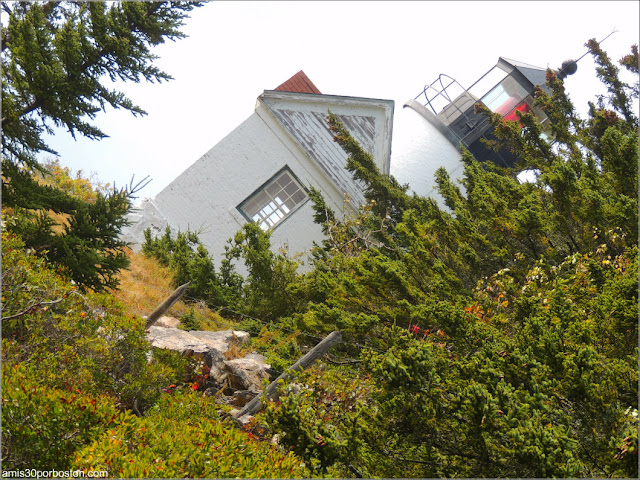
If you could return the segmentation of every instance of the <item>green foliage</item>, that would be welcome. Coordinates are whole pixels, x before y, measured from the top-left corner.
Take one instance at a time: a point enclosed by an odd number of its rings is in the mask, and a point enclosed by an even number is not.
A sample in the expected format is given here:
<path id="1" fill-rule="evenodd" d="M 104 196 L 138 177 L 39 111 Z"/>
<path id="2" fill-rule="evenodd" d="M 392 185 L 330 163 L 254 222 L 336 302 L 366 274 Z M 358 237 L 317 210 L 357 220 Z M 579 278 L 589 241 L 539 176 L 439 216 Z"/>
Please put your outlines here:
<path id="1" fill-rule="evenodd" d="M 217 273 L 213 262 L 207 250 L 200 242 L 196 234 L 192 232 L 179 232 L 174 240 L 168 227 L 162 237 L 152 239 L 150 228 L 144 232 L 145 242 L 142 247 L 142 252 L 146 255 L 157 259 L 164 265 L 170 267 L 174 275 L 174 283 L 176 287 L 185 283 L 190 282 L 187 292 L 187 296 L 205 301 L 215 306 L 223 306 L 233 308 L 237 307 L 240 300 L 242 284 L 242 277 L 235 273 L 235 269 L 229 260 L 223 261 L 219 273 Z"/>
<path id="2" fill-rule="evenodd" d="M 47 261 L 26 248 L 17 236 L 2 232 L 2 269 L 3 461 L 4 468 L 69 468 L 73 452 L 96 438 L 119 409 L 141 414 L 159 399 L 161 387 L 180 379 L 185 370 L 175 361 L 168 362 L 167 354 L 149 363 L 146 354 L 150 348 L 144 337 L 144 320 L 124 315 L 121 307 L 109 296 L 97 294 L 82 294 L 54 271 Z"/>
<path id="3" fill-rule="evenodd" d="M 270 250 L 269 232 L 264 232 L 255 222 L 243 226 L 242 230 L 235 235 L 231 248 L 227 252 L 227 258 L 237 260 L 241 259 L 248 271 L 243 287 L 242 296 L 243 309 L 250 315 L 255 316 L 266 321 L 284 317 L 295 311 L 299 305 L 300 299 L 290 288 L 298 278 L 297 268 L 299 263 L 282 254 L 275 254 Z"/>
<path id="4" fill-rule="evenodd" d="M 40 373 L 36 365 L 18 364 L 11 365 L 3 362 L 2 369 L 2 454 L 3 467 L 7 470 L 14 469 L 60 470 L 67 469 L 71 466 L 70 458 L 77 448 L 90 443 L 100 436 L 104 426 L 117 417 L 127 418 L 118 412 L 110 398 L 100 395 L 93 395 L 71 388 L 59 389 L 44 385 L 39 381 Z"/>
<path id="5" fill-rule="evenodd" d="M 637 337 L 637 322 L 628 322 L 616 336 L 605 323 L 609 314 L 599 315 L 596 308 L 619 296 L 630 299 L 619 315 L 624 317 L 637 309 L 637 296 L 624 297 L 618 289 L 612 296 L 611 283 L 631 282 L 630 289 L 638 286 L 632 266 L 637 260 L 637 252 L 631 251 L 628 258 L 619 257 L 617 263 L 632 267 L 623 273 L 611 267 L 607 275 L 609 279 L 599 286 L 581 259 L 573 258 L 555 270 L 547 265 L 539 265 L 530 271 L 524 284 L 515 289 L 509 272 L 503 272 L 478 287 L 475 304 L 446 313 L 450 317 L 466 317 L 464 331 L 444 322 L 441 334 L 421 328 L 418 333 L 390 331 L 389 347 L 383 353 L 365 353 L 363 359 L 378 389 L 374 396 L 379 407 L 379 415 L 368 422 L 387 434 L 378 442 L 371 442 L 373 450 L 386 460 L 388 472 L 412 464 L 406 476 L 522 476 L 526 477 L 571 476 L 588 476 L 590 471 L 600 475 L 634 475 L 613 458 L 617 451 L 609 443 L 619 444 L 625 436 L 623 410 L 637 402 L 637 349 L 626 335 Z M 593 263 L 602 264 L 601 257 Z"/>
<path id="6" fill-rule="evenodd" d="M 173 271 L 175 285 L 192 282 L 187 291 L 189 296 L 206 302 L 214 307 L 226 307 L 247 315 L 255 316 L 265 321 L 277 319 L 296 311 L 300 303 L 299 297 L 290 289 L 298 278 L 296 262 L 281 254 L 277 255 L 270 250 L 269 233 L 262 231 L 257 224 L 246 224 L 225 247 L 225 254 L 218 273 L 206 248 L 200 243 L 196 234 L 192 232 L 179 232 L 174 240 L 169 229 L 160 238 L 152 238 L 150 230 L 145 231 L 145 242 L 142 248 L 143 253 L 157 259 Z M 241 262 L 248 272 L 245 279 L 235 271 L 235 265 Z"/>
<path id="7" fill-rule="evenodd" d="M 309 197 L 312 201 L 312 205 L 314 210 L 314 222 L 321 225 L 325 234 L 328 232 L 330 225 L 338 223 L 335 213 L 326 203 L 320 191 L 311 186 L 308 193 Z"/>
<path id="8" fill-rule="evenodd" d="M 293 453 L 304 459 L 313 476 L 324 476 L 328 473 L 341 477 L 349 471 L 354 454 L 364 442 L 361 436 L 363 432 L 358 419 L 365 407 L 362 399 L 370 388 L 366 381 L 350 381 L 341 372 L 334 370 L 324 372 L 314 369 L 298 376 L 291 385 L 283 386 L 277 403 L 268 404 L 265 419 L 270 428 L 281 433 L 280 443 L 291 449 Z"/>
<path id="9" fill-rule="evenodd" d="M 237 327 L 245 331 L 249 331 L 253 337 L 251 343 L 251 349 L 263 354 L 266 358 L 266 362 L 277 372 L 283 372 L 297 361 L 302 355 L 298 342 L 299 332 L 290 333 L 277 326 L 266 326 L 261 323 L 255 325 L 256 330 L 252 331 L 251 328 L 246 328 L 246 324 L 242 323 Z"/>
<path id="10" fill-rule="evenodd" d="M 538 88 L 536 102 L 550 117 L 552 140 L 541 135 L 543 129 L 532 114 L 519 115 L 519 122 L 507 122 L 487 111 L 496 137 L 520 158 L 512 171 L 479 162 L 463 151 L 464 175 L 460 189 L 441 168 L 435 179 L 449 210 L 440 210 L 432 200 L 408 195 L 403 187 L 382 174 L 332 114 L 328 121 L 337 141 L 349 155 L 348 169 L 365 184 L 368 203 L 356 217 L 338 221 L 327 211 L 319 194 L 315 194 L 316 220 L 322 223 L 327 239 L 314 253 L 314 270 L 289 287 L 308 302 L 294 314 L 301 329 L 318 333 L 340 328 L 352 349 L 356 341 L 361 347 L 361 368 L 344 369 L 342 376 L 370 384 L 365 407 L 351 423 L 325 415 L 324 385 L 330 374 L 314 372 L 320 377 L 307 397 L 289 395 L 269 408 L 269 422 L 317 472 L 326 472 L 333 460 L 345 476 L 349 465 L 366 476 L 441 477 L 568 477 L 604 476 L 637 477 L 638 324 L 637 184 L 638 123 L 629 104 L 638 92 L 617 79 L 618 71 L 594 42 L 588 42 L 598 64 L 598 74 L 609 89 L 611 103 L 602 98 L 590 106 L 589 118 L 579 120 L 560 80 L 549 71 L 550 96 Z M 519 183 L 515 175 L 523 170 L 535 170 L 538 179 L 532 183 Z M 637 48 L 621 63 L 637 74 Z M 347 449 L 341 443 L 356 430 L 361 440 Z M 317 445 L 317 434 L 330 439 L 326 452 Z"/>
<path id="11" fill-rule="evenodd" d="M 2 7 L 7 21 L 2 30 L 2 188 L 3 206 L 14 209 L 8 228 L 51 262 L 64 266 L 72 279 L 84 289 L 104 290 L 117 287 L 117 273 L 128 265 L 123 243 L 118 237 L 131 207 L 131 197 L 142 184 L 108 192 L 103 187 L 96 192 L 78 178 L 74 180 L 57 165 L 44 165 L 35 158 L 41 152 L 55 153 L 42 139 L 44 133 L 53 134 L 53 126 L 66 128 L 74 137 L 77 133 L 92 139 L 105 138 L 105 134 L 89 122 L 108 106 L 129 110 L 135 115 L 146 113 L 122 93 L 104 86 L 104 79 L 128 81 L 160 81 L 172 78 L 153 65 L 155 58 L 149 47 L 184 36 L 178 29 L 197 3 L 177 2 L 110 3 L 106 2 L 3 2 Z"/>
<path id="12" fill-rule="evenodd" d="M 216 406 L 205 397 L 188 394 L 165 395 L 162 400 L 144 419 L 128 418 L 124 421 L 116 421 L 114 426 L 91 445 L 79 451 L 73 466 L 79 469 L 107 470 L 113 475 L 125 478 L 149 477 L 166 478 L 202 477 L 211 478 L 298 478 L 307 476 L 307 472 L 300 460 L 290 453 L 284 453 L 266 442 L 257 442 L 251 438 L 252 434 L 241 432 L 229 425 L 224 424 Z"/>
<path id="13" fill-rule="evenodd" d="M 196 316 L 196 314 L 192 308 L 185 314 L 181 316 L 180 321 L 180 328 L 187 331 L 192 330 L 202 330 L 201 325 Z"/>
<path id="14" fill-rule="evenodd" d="M 78 191 L 78 182 L 74 183 L 64 171 L 54 169 L 55 187 L 44 184 L 33 175 L 9 162 L 3 162 L 3 207 L 13 209 L 5 217 L 5 228 L 21 237 L 27 245 L 51 262 L 64 267 L 69 277 L 84 290 L 91 289 L 98 291 L 116 288 L 118 284 L 117 273 L 129 264 L 125 251 L 126 243 L 119 239 L 120 231 L 127 223 L 125 216 L 131 209 L 130 193 L 125 190 L 115 190 L 106 194 L 94 191 L 82 183 Z M 89 201 L 78 198 L 79 193 L 83 199 L 89 197 Z"/>
<path id="15" fill-rule="evenodd" d="M 139 318 L 127 316 L 111 297 L 98 294 L 83 295 L 53 272 L 44 260 L 26 251 L 18 237 L 3 232 L 2 262 L 3 266 L 2 290 L 3 298 L 2 324 L 3 361 L 10 365 L 26 361 L 41 366 L 40 378 L 44 385 L 59 389 L 71 388 L 92 394 L 112 395 L 121 407 L 142 412 L 156 401 L 160 393 L 160 386 L 172 383 L 178 374 L 169 367 L 157 362 L 149 363 L 146 356 L 150 346 L 144 337 L 144 321 Z"/>
<path id="16" fill-rule="evenodd" d="M 631 460 L 637 445 L 631 425 L 638 426 L 625 412 L 637 406 L 637 249 L 633 247 L 610 260 L 606 244 L 592 255 L 574 255 L 557 267 L 540 261 L 518 282 L 507 269 L 480 283 L 468 304 L 439 303 L 422 318 L 413 315 L 411 328 L 390 327 L 379 330 L 379 350 L 363 350 L 361 358 L 364 371 L 341 371 L 342 382 L 352 377 L 354 384 L 337 398 L 326 393 L 338 383 L 331 374 L 317 371 L 305 379 L 310 389 L 280 399 L 280 404 L 270 405 L 267 418 L 271 427 L 283 433 L 282 441 L 299 449 L 295 452 L 320 471 L 334 463 L 353 466 L 366 476 L 396 476 L 431 478 L 446 476 L 530 477 L 634 476 L 638 465 Z M 365 408 L 347 422 L 345 418 L 325 413 L 334 407 L 343 413 L 350 412 L 348 398 L 360 398 L 362 385 L 369 385 Z M 325 450 L 318 445 L 318 435 L 335 442 Z M 360 440 L 346 449 L 342 442 L 353 433 Z M 624 242 L 620 237 L 610 236 L 611 242 Z"/>
<path id="17" fill-rule="evenodd" d="M 300 460 L 231 425 L 226 426 L 212 398 L 179 393 L 191 390 L 195 366 L 177 352 L 153 351 L 144 337 L 144 320 L 126 315 L 111 296 L 93 293 L 82 294 L 54 271 L 45 260 L 26 248 L 17 236 L 3 231 L 2 242 L 2 430 L 2 460 L 4 469 L 108 470 L 112 476 L 136 476 L 178 477 L 191 476 L 301 477 L 306 471 Z"/>

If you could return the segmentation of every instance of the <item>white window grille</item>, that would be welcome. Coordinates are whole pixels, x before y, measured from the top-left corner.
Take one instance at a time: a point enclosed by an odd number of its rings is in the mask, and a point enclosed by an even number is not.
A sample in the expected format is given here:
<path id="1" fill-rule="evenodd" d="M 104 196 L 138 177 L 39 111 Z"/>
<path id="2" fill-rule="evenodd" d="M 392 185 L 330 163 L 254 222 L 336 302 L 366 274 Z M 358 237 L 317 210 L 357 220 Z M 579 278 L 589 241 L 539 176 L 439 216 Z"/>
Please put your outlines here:
<path id="1" fill-rule="evenodd" d="M 256 222 L 264 231 L 272 228 L 290 214 L 308 198 L 304 189 L 286 167 L 279 172 L 263 186 L 257 190 L 237 207 L 247 219 Z"/>

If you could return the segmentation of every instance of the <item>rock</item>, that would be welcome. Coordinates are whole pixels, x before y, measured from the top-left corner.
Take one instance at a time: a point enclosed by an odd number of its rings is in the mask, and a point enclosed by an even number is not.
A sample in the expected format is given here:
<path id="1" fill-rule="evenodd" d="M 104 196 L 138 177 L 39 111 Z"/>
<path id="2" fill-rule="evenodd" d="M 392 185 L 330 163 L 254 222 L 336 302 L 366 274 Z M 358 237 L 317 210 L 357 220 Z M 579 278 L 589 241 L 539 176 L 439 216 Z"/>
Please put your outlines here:
<path id="1" fill-rule="evenodd" d="M 211 347 L 196 337 L 185 331 L 178 329 L 152 326 L 148 329 L 147 338 L 153 347 L 161 349 L 170 349 L 185 354 L 190 350 L 196 357 L 204 358 L 204 354 L 209 351 Z"/>
<path id="2" fill-rule="evenodd" d="M 203 391 L 203 396 L 214 396 L 216 395 L 218 391 L 217 389 L 213 387 L 210 387 Z"/>
<path id="3" fill-rule="evenodd" d="M 233 342 L 238 342 L 239 345 L 249 341 L 249 334 L 246 332 L 229 330 L 217 331 L 185 331 L 175 328 L 168 328 L 161 326 L 153 325 L 148 329 L 147 338 L 153 347 L 161 349 L 168 349 L 177 351 L 184 354 L 190 350 L 196 357 L 203 359 L 210 366 L 218 364 L 222 359 L 221 355 L 227 351 Z M 213 350 L 219 353 L 208 353 Z"/>
<path id="4" fill-rule="evenodd" d="M 233 405 L 233 397 L 234 396 L 221 394 L 222 395 L 217 395 L 214 402 L 220 405 Z"/>
<path id="5" fill-rule="evenodd" d="M 212 379 L 216 382 L 220 384 L 224 384 L 228 376 L 227 368 L 225 364 L 225 359 L 222 354 L 222 353 L 215 349 L 209 349 L 204 355 L 204 360 L 206 364 L 209 368 L 209 374 Z"/>
<path id="6" fill-rule="evenodd" d="M 254 417 L 250 415 L 244 415 L 241 417 L 235 419 L 239 422 L 240 422 L 242 426 L 245 426 L 249 424 L 253 421 L 255 421 L 255 417 Z M 231 416 L 235 418 L 235 416 L 241 411 L 237 409 L 232 409 L 229 413 Z"/>
<path id="7" fill-rule="evenodd" d="M 174 317 L 166 316 L 162 316 L 152 325 L 157 327 L 172 328 L 177 328 L 180 324 L 180 320 Z"/>
<path id="8" fill-rule="evenodd" d="M 264 357 L 256 354 L 251 354 L 246 357 L 230 360 L 224 362 L 227 368 L 229 375 L 229 380 L 230 386 L 236 390 L 250 390 L 256 392 L 262 391 L 262 381 L 269 378 L 269 374 L 266 370 L 271 367 L 264 362 Z"/>
<path id="9" fill-rule="evenodd" d="M 270 368 L 270 365 L 266 363 L 266 357 L 262 355 L 255 352 L 252 352 L 252 353 L 245 355 L 243 358 L 256 361 L 257 362 L 263 364 L 266 368 Z"/>
<path id="10" fill-rule="evenodd" d="M 223 353 L 229 350 L 231 344 L 243 345 L 249 342 L 250 336 L 248 332 L 229 330 L 223 330 L 221 331 L 189 331 L 189 334 L 197 338 L 211 347 Z"/>
<path id="11" fill-rule="evenodd" d="M 255 397 L 259 394 L 255 391 L 247 390 L 239 390 L 234 392 L 232 404 L 240 408 L 244 407 L 248 403 Z"/>
<path id="12" fill-rule="evenodd" d="M 242 408 L 262 390 L 264 381 L 270 378 L 270 365 L 266 363 L 265 357 L 256 353 L 252 353 L 242 358 L 226 360 L 223 354 L 229 350 L 232 345 L 240 346 L 247 343 L 250 337 L 247 332 L 231 330 L 217 331 L 184 331 L 172 326 L 171 317 L 162 317 L 159 321 L 161 325 L 155 324 L 148 329 L 147 337 L 153 348 L 174 350 L 184 355 L 197 357 L 208 366 L 208 376 L 204 384 L 199 386 L 205 396 L 216 396 L 216 403 L 229 404 Z"/>
<path id="13" fill-rule="evenodd" d="M 255 417 L 254 417 L 250 415 L 244 415 L 236 419 L 243 425 L 241 426 L 246 426 L 250 424 L 255 421 Z"/>
<path id="14" fill-rule="evenodd" d="M 174 350 L 188 356 L 192 356 L 204 362 L 209 368 L 209 374 L 212 382 L 223 385 L 228 377 L 228 371 L 223 354 L 228 348 L 228 340 L 234 337 L 226 331 L 220 332 L 188 332 L 175 328 L 168 328 L 154 325 L 149 328 L 147 337 L 153 348 Z M 236 335 L 236 338 L 243 338 L 243 335 Z M 202 333 L 214 335 L 199 335 Z"/>

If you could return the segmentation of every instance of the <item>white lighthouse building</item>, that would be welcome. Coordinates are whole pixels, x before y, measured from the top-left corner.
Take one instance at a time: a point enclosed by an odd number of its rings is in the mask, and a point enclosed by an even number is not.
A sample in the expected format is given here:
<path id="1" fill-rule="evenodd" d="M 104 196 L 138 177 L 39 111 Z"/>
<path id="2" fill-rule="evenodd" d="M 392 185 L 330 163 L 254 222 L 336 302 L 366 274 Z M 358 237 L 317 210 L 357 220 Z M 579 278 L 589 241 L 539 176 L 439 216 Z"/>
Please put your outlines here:
<path id="1" fill-rule="evenodd" d="M 495 151 L 488 148 L 484 142 L 495 138 L 487 117 L 474 111 L 478 101 L 510 121 L 518 121 L 518 112 L 535 114 L 543 125 L 548 122 L 547 116 L 532 103 L 535 85 L 545 86 L 546 70 L 501 57 L 495 66 L 470 87 L 465 89 L 449 76 L 441 75 L 414 98 L 406 102 L 394 120 L 394 101 L 322 94 L 302 70 L 274 90 L 267 90 L 258 97 L 255 112 L 152 199 L 145 199 L 130 218 L 132 225 L 123 231 L 123 238 L 138 249 L 144 240 L 143 230 L 150 228 L 155 235 L 163 234 L 167 226 L 173 231 L 195 231 L 214 259 L 219 259 L 228 240 L 247 222 L 255 222 L 270 233 L 274 250 L 285 248 L 292 254 L 305 254 L 323 235 L 320 226 L 315 224 L 308 192 L 312 186 L 322 193 L 328 205 L 336 212 L 356 210 L 365 201 L 361 185 L 346 170 L 347 155 L 334 140 L 326 119 L 328 112 L 333 112 L 365 150 L 371 154 L 382 173 L 391 174 L 417 194 L 438 199 L 434 175 L 438 168 L 444 167 L 452 179 L 460 179 L 463 174 L 460 150 L 465 147 L 481 162 L 490 161 L 504 167 L 512 167 L 517 159 L 505 148 Z M 575 72 L 577 65 L 569 60 L 557 73 L 562 77 Z"/>
<path id="2" fill-rule="evenodd" d="M 163 234 L 167 225 L 173 232 L 190 230 L 198 233 L 199 238 L 213 256 L 219 259 L 228 240 L 247 222 L 256 222 L 265 230 L 270 230 L 273 249 L 286 248 L 292 253 L 306 253 L 322 236 L 321 227 L 314 223 L 312 206 L 308 194 L 311 186 L 322 192 L 328 206 L 337 212 L 354 211 L 365 201 L 362 188 L 346 170 L 347 155 L 334 140 L 326 118 L 329 112 L 333 112 L 365 150 L 371 153 L 379 169 L 388 174 L 390 154 L 394 102 L 389 100 L 323 95 L 301 70 L 286 82 L 274 90 L 268 90 L 258 97 L 254 113 L 174 180 L 153 199 L 145 199 L 131 217 L 132 225 L 125 230 L 123 237 L 138 249 L 144 240 L 143 230 L 150 228 L 155 235 Z"/>

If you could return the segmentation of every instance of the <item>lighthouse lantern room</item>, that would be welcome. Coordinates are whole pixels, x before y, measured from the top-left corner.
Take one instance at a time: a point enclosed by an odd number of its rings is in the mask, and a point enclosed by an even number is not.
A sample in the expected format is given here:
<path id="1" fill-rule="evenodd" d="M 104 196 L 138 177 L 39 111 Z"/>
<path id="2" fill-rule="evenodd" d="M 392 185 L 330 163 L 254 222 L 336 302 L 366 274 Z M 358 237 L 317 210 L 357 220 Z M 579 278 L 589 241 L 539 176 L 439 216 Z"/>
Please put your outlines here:
<path id="1" fill-rule="evenodd" d="M 496 65 L 483 75 L 468 88 L 463 88 L 454 78 L 442 73 L 413 99 L 407 101 L 393 122 L 400 128 L 394 129 L 394 149 L 391 165 L 391 173 L 402 183 L 407 183 L 417 194 L 438 197 L 435 191 L 434 175 L 437 167 L 444 166 L 451 178 L 461 178 L 462 166 L 458 150 L 462 145 L 471 152 L 479 162 L 489 161 L 504 167 L 512 167 L 517 159 L 505 146 L 496 151 L 486 145 L 486 140 L 494 140 L 493 129 L 486 115 L 475 110 L 476 103 L 482 103 L 490 110 L 503 116 L 505 120 L 518 121 L 518 112 L 535 114 L 546 132 L 549 120 L 544 112 L 534 105 L 534 92 L 537 85 L 548 91 L 546 84 L 546 69 L 533 66 L 522 62 L 500 57 Z M 568 59 L 556 73 L 561 79 L 577 71 L 577 62 Z"/>

